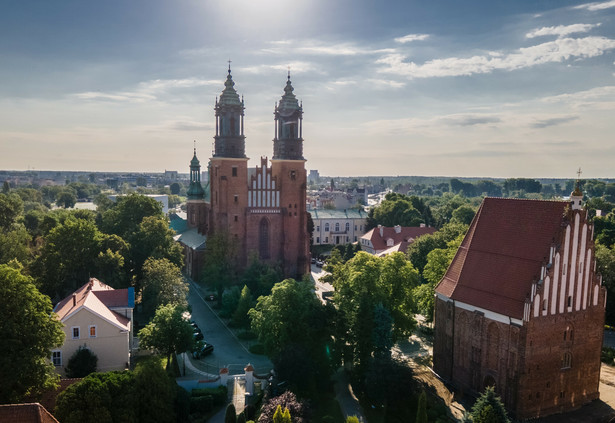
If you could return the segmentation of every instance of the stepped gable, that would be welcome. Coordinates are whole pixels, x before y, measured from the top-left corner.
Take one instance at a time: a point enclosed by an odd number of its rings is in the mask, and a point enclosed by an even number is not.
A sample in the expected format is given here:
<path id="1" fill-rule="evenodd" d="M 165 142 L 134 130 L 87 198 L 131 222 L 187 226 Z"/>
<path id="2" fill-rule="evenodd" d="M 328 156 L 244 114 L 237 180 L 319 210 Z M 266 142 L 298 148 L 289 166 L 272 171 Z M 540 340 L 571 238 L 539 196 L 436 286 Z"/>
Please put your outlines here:
<path id="1" fill-rule="evenodd" d="M 532 282 L 539 280 L 541 267 L 548 258 L 549 250 L 553 243 L 558 241 L 562 227 L 565 223 L 564 214 L 569 202 L 492 198 L 485 198 L 470 226 L 468 232 L 441 282 L 436 286 L 436 292 L 452 299 L 522 320 L 525 301 L 529 297 Z"/>

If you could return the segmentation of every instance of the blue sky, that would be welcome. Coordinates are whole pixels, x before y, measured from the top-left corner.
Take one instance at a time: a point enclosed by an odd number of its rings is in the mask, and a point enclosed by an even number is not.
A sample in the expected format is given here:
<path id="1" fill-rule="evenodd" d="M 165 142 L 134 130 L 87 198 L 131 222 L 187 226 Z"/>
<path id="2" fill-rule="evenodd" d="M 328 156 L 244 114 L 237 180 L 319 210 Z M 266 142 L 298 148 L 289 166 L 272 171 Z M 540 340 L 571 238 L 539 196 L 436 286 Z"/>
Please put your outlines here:
<path id="1" fill-rule="evenodd" d="M 282 94 L 289 66 L 296 95 L 304 105 L 304 152 L 308 169 L 318 169 L 322 175 L 427 175 L 505 177 L 573 177 L 580 166 L 584 177 L 615 177 L 615 0 L 588 2 L 558 0 L 422 1 L 332 0 L 191 0 L 25 1 L 3 0 L 0 11 L 0 169 L 139 171 L 188 170 L 194 139 L 203 164 L 210 155 L 214 132 L 213 104 L 223 88 L 229 57 L 236 88 L 246 101 L 246 150 L 253 166 L 261 156 L 272 156 L 273 109 Z"/>

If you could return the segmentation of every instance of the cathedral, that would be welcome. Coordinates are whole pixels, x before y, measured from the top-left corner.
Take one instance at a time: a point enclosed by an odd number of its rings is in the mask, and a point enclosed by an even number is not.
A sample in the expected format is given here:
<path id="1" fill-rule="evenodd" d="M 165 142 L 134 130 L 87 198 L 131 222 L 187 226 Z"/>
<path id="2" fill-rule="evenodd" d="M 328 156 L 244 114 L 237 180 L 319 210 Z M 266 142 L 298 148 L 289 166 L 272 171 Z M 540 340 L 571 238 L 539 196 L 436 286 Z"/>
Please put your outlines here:
<path id="1" fill-rule="evenodd" d="M 217 234 L 226 234 L 234 245 L 237 269 L 244 269 L 254 256 L 262 262 L 280 266 L 285 277 L 299 277 L 309 271 L 309 236 L 307 228 L 305 160 L 303 156 L 302 122 L 303 110 L 294 94 L 289 73 L 283 95 L 274 110 L 275 136 L 273 140 L 273 155 L 269 165 L 266 157 L 261 157 L 260 166 L 248 168 L 248 158 L 245 153 L 244 116 L 244 101 L 235 90 L 230 65 L 224 89 L 215 104 L 215 141 L 213 155 L 209 161 L 208 168 L 210 197 L 209 202 L 205 202 L 205 192 L 201 183 L 201 167 L 195 151 L 190 164 L 190 182 L 187 205 L 187 230 L 178 236 L 185 249 L 186 272 L 194 279 L 198 279 L 205 253 L 207 238 Z"/>

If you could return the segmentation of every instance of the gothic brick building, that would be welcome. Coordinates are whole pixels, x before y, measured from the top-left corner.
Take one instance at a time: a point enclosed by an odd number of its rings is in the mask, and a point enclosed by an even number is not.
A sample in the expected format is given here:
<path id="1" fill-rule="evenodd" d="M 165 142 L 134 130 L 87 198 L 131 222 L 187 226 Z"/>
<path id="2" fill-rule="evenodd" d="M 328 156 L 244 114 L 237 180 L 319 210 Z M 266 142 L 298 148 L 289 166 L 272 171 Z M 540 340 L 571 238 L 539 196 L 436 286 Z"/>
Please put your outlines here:
<path id="1" fill-rule="evenodd" d="M 477 394 L 487 386 L 494 386 L 509 410 L 520 420 L 571 410 L 599 397 L 600 356 L 602 343 L 606 293 L 596 269 L 592 226 L 581 206 L 582 194 L 576 189 L 569 202 L 487 198 L 482 203 L 453 261 L 436 289 L 435 311 L 434 370 L 460 390 Z"/>
<path id="2" fill-rule="evenodd" d="M 261 158 L 260 166 L 248 169 L 248 158 L 245 154 L 244 113 L 244 101 L 236 92 L 229 67 L 224 90 L 215 104 L 216 131 L 214 153 L 208 164 L 210 201 L 206 203 L 200 179 L 200 163 L 195 153 L 190 165 L 190 186 L 188 190 L 187 219 L 188 227 L 197 231 L 205 240 L 214 234 L 223 232 L 227 234 L 235 245 L 237 269 L 243 269 L 252 255 L 267 263 L 281 265 L 285 277 L 295 277 L 309 272 L 309 236 L 307 229 L 305 160 L 303 156 L 302 122 L 303 110 L 294 95 L 289 73 L 282 98 L 274 109 L 275 137 L 273 141 L 273 156 L 269 167 L 266 157 Z M 203 257 L 203 243 L 197 242 L 202 251 L 186 248 L 187 272 L 197 279 Z"/>

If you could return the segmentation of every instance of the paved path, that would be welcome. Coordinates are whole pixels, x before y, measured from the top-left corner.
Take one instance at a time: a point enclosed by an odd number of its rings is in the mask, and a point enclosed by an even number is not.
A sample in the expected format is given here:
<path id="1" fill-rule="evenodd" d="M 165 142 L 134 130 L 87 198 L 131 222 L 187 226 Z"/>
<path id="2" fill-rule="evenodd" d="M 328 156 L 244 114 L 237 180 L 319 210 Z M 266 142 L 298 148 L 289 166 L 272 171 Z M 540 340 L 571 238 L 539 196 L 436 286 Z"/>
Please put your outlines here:
<path id="1" fill-rule="evenodd" d="M 352 416 L 356 416 L 359 420 L 362 423 L 366 422 L 360 405 L 358 400 L 352 391 L 351 385 L 343 368 L 339 368 L 333 376 L 336 398 L 339 404 L 345 418 Z"/>

